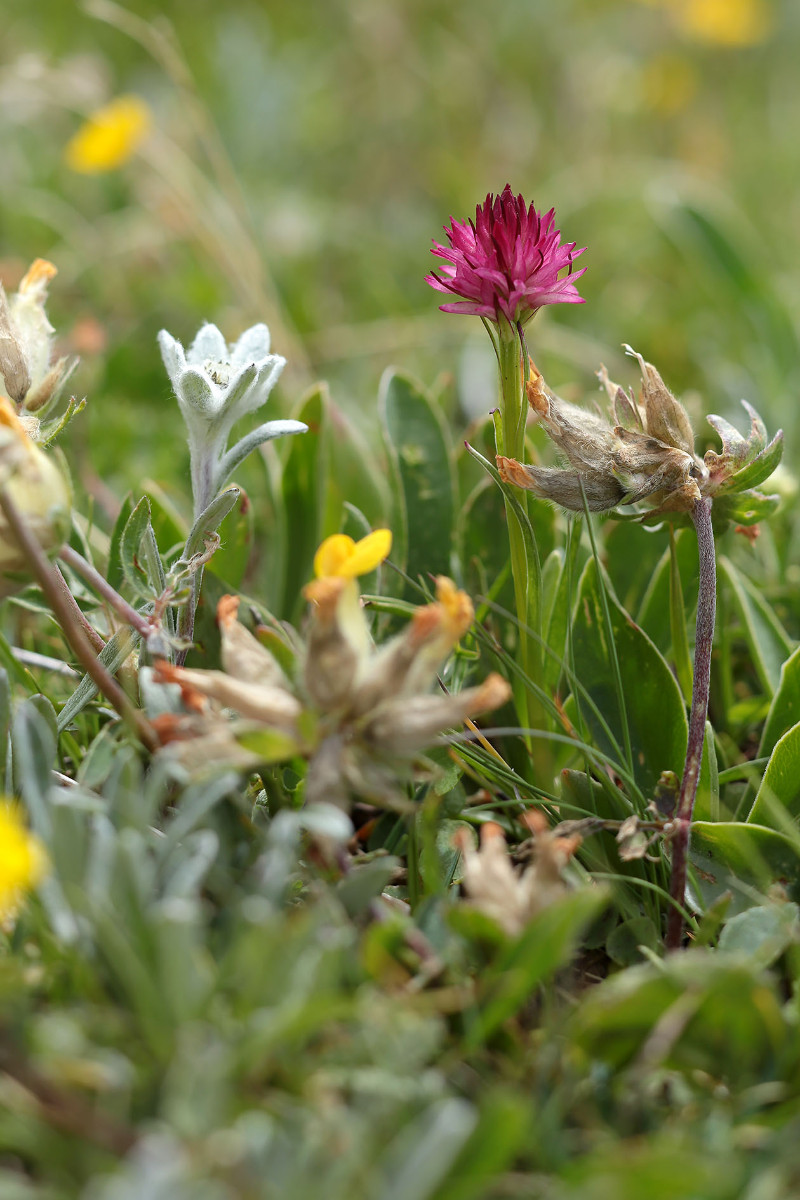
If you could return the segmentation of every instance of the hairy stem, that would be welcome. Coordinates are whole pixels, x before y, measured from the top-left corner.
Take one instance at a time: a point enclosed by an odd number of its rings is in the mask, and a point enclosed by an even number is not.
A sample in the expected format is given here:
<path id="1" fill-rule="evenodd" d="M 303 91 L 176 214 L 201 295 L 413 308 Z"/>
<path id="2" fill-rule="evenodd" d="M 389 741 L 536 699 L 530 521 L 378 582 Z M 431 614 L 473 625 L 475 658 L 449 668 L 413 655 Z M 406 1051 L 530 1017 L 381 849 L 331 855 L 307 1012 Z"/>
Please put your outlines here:
<path id="1" fill-rule="evenodd" d="M 135 610 L 81 554 L 68 545 L 64 545 L 59 552 L 59 558 L 75 570 L 90 586 L 94 591 L 112 607 L 122 621 L 130 625 L 145 641 L 152 631 L 152 628 L 147 618 Z"/>
<path id="2" fill-rule="evenodd" d="M 691 824 L 700 774 L 710 690 L 711 656 L 716 610 L 716 571 L 714 541 L 711 517 L 711 501 L 702 497 L 697 499 L 691 514 L 697 534 L 699 562 L 699 592 L 696 625 L 694 672 L 686 757 L 674 822 L 675 832 L 672 839 L 670 896 L 679 905 L 683 905 L 686 886 Z M 683 931 L 683 916 L 673 904 L 669 915 L 665 945 L 668 951 L 680 948 Z"/>

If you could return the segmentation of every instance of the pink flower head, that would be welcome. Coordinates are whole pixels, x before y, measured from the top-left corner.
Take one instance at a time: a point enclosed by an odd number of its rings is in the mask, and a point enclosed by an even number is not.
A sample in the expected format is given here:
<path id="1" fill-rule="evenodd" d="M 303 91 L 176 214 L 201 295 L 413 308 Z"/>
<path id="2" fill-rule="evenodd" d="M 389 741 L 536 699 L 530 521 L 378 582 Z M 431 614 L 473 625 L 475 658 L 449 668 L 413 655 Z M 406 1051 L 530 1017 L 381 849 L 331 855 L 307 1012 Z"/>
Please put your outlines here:
<path id="1" fill-rule="evenodd" d="M 542 216 L 532 204 L 528 207 L 521 195 L 515 197 L 508 183 L 500 196 L 489 194 L 483 205 L 476 207 L 476 220 L 455 221 L 444 227 L 451 247 L 435 244 L 431 252 L 447 262 L 440 274 L 432 273 L 425 280 L 435 289 L 462 298 L 441 306 L 442 311 L 483 316 L 499 323 L 501 313 L 512 324 L 528 321 L 541 306 L 556 303 L 583 303 L 574 284 L 586 268 L 573 272 L 573 262 L 585 249 L 575 250 L 576 243 L 561 243 L 559 230 L 554 228 L 554 209 Z M 559 280 L 559 273 L 566 268 L 568 273 Z"/>

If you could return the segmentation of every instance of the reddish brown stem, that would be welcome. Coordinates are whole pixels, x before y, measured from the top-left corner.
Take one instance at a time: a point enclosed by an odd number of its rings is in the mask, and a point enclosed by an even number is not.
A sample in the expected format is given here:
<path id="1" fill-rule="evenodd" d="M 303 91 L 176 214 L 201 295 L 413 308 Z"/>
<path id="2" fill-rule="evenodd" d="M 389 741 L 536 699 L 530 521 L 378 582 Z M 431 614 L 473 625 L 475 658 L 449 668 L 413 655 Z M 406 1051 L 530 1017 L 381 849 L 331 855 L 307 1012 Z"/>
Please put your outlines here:
<path id="1" fill-rule="evenodd" d="M 685 764 L 674 821 L 675 833 L 671 840 L 671 872 L 670 895 L 675 903 L 670 907 L 665 944 L 667 951 L 680 948 L 683 934 L 683 914 L 677 906 L 684 907 L 692 817 L 700 775 L 710 690 L 711 656 L 715 621 L 716 599 L 716 565 L 710 500 L 701 497 L 696 501 L 691 514 L 697 534 L 699 562 L 699 591 L 697 612 L 693 686 Z"/>
<path id="2" fill-rule="evenodd" d="M 133 608 L 83 556 L 68 545 L 64 545 L 59 552 L 59 557 L 72 568 L 112 607 L 120 618 L 134 629 L 145 641 L 152 632 L 152 626 L 146 617 Z"/>
<path id="3" fill-rule="evenodd" d="M 39 584 L 72 650 L 84 669 L 122 718 L 130 725 L 144 745 L 151 751 L 158 749 L 160 743 L 146 716 L 133 705 L 124 691 L 96 656 L 80 618 L 76 616 L 75 600 L 64 586 L 64 581 L 57 569 L 51 564 L 5 488 L 0 485 L 0 505 L 12 534 L 23 552 L 34 577 Z"/>

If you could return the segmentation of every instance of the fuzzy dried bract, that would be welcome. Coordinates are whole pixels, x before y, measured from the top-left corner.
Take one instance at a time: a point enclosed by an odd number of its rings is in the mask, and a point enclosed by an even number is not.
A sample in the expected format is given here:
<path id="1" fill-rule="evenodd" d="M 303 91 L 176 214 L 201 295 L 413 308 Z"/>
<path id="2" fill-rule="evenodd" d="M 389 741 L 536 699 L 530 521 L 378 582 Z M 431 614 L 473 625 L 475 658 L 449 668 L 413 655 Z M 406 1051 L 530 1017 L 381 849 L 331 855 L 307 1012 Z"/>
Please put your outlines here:
<path id="1" fill-rule="evenodd" d="M 253 766 L 302 754 L 309 761 L 305 799 L 346 805 L 352 793 L 392 807 L 402 805 L 401 785 L 421 753 L 449 729 L 478 714 L 496 708 L 510 697 L 510 687 L 495 673 L 478 685 L 453 695 L 428 693 L 442 662 L 468 628 L 473 616 L 470 599 L 445 577 L 437 579 L 437 600 L 416 610 L 406 629 L 380 648 L 373 645 L 353 575 L 347 574 L 355 556 L 357 570 L 370 571 L 389 550 L 390 538 L 375 535 L 351 545 L 348 555 L 329 545 L 317 558 L 317 570 L 338 569 L 346 574 L 321 575 L 304 589 L 311 608 L 306 638 L 294 679 L 288 677 L 271 655 L 237 619 L 237 598 L 224 596 L 219 605 L 223 671 L 194 671 L 158 664 L 159 682 L 177 684 L 188 716 L 159 720 L 158 729 L 184 763 L 207 761 L 210 745 L 218 762 Z"/>
<path id="2" fill-rule="evenodd" d="M 694 452 L 694 434 L 687 412 L 666 386 L 656 368 L 626 346 L 639 363 L 643 379 L 638 399 L 610 380 L 604 367 L 597 373 L 609 399 L 610 419 L 566 402 L 553 393 L 533 365 L 527 390 L 529 407 L 569 466 L 557 468 L 523 464 L 505 456 L 496 457 L 502 479 L 572 511 L 608 512 L 620 506 L 647 504 L 646 517 L 690 511 L 701 496 L 715 499 L 715 516 L 748 526 L 772 509 L 774 499 L 753 491 L 751 485 L 762 482 L 778 464 L 782 451 L 782 432 L 768 443 L 763 424 L 749 405 L 744 404 L 751 418 L 751 435 L 746 439 L 720 417 L 707 418 L 723 439 L 722 455 L 710 450 L 702 460 Z"/>

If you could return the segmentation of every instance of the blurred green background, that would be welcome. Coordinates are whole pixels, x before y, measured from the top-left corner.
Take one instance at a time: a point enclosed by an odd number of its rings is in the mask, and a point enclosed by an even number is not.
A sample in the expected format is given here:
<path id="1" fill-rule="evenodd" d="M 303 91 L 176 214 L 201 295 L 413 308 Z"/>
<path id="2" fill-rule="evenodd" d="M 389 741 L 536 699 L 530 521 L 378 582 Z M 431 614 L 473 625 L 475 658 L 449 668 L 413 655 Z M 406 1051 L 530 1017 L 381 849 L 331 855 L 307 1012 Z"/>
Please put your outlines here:
<path id="1" fill-rule="evenodd" d="M 249 323 L 266 318 L 290 363 L 271 415 L 288 412 L 314 378 L 329 379 L 335 403 L 371 430 L 381 370 L 395 362 L 429 382 L 452 376 L 448 399 L 457 426 L 494 403 L 493 362 L 479 322 L 437 312 L 437 297 L 424 283 L 431 241 L 451 214 L 462 217 L 508 181 L 543 209 L 554 205 L 564 237 L 586 246 L 585 304 L 544 311 L 530 330 L 531 349 L 553 385 L 587 395 L 600 359 L 625 382 L 637 375 L 618 347 L 628 341 L 652 360 L 693 409 L 736 415 L 739 397 L 747 398 L 797 446 L 800 221 L 798 217 L 800 7 L 787 0 L 512 0 L 489 6 L 482 0 L 311 0 L 292 4 L 171 0 L 120 8 L 103 0 L 82 6 L 57 0 L 5 0 L 0 83 L 3 185 L 0 191 L 0 266 L 12 285 L 29 259 L 42 254 L 60 267 L 49 311 L 65 343 L 83 356 L 73 387 L 91 403 L 69 434 L 74 468 L 102 502 L 101 476 L 116 496 L 151 476 L 182 493 L 187 457 L 154 340 L 162 325 L 186 341 L 203 319 L 215 320 L 232 340 Z M 139 94 L 154 111 L 155 130 L 140 152 L 118 171 L 79 175 L 64 163 L 63 148 L 85 115 L 121 92 Z"/>

